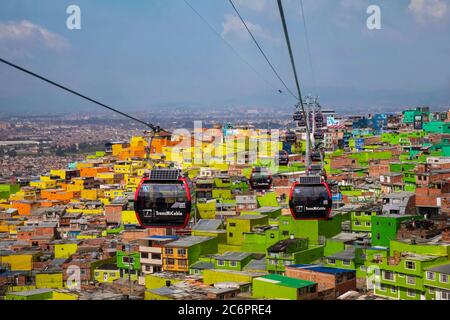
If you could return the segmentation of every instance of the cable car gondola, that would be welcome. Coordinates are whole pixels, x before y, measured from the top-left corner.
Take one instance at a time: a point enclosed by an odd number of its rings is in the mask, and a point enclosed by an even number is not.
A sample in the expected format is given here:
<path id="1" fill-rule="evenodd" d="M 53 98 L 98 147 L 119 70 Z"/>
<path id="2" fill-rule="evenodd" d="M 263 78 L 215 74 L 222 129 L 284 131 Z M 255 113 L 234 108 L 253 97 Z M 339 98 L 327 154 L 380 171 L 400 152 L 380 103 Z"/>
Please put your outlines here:
<path id="1" fill-rule="evenodd" d="M 279 160 L 278 158 L 279 165 L 283 165 L 287 166 L 289 163 L 289 155 L 287 151 L 283 150 L 281 151 L 279 151 Z"/>
<path id="2" fill-rule="evenodd" d="M 320 140 L 324 138 L 324 135 L 323 131 L 319 130 L 314 133 L 314 138 Z"/>
<path id="3" fill-rule="evenodd" d="M 293 118 L 294 121 L 300 121 L 304 120 L 304 117 L 302 112 L 298 111 L 294 113 Z"/>
<path id="4" fill-rule="evenodd" d="M 252 190 L 267 190 L 271 189 L 272 185 L 272 177 L 268 169 L 266 168 L 257 167 L 252 170 L 252 172 L 250 178 L 250 186 Z"/>
<path id="5" fill-rule="evenodd" d="M 297 137 L 295 133 L 296 132 L 288 131 L 285 136 L 286 142 L 290 143 L 294 143 L 297 141 Z"/>
<path id="6" fill-rule="evenodd" d="M 312 164 L 308 167 L 307 171 L 307 175 L 310 176 L 321 176 L 326 182 L 327 180 L 327 175 L 326 171 L 322 166 L 321 164 Z"/>
<path id="7" fill-rule="evenodd" d="M 292 215 L 295 220 L 326 220 L 330 219 L 332 204 L 332 195 L 328 184 L 319 176 L 307 176 L 305 177 L 300 177 L 300 182 L 295 182 L 291 189 L 289 201 L 289 205 Z"/>
<path id="8" fill-rule="evenodd" d="M 311 161 L 314 162 L 321 162 L 322 160 L 320 151 L 312 151 L 310 157 L 311 157 Z"/>
<path id="9" fill-rule="evenodd" d="M 163 169 L 159 170 L 152 170 L 148 178 L 144 177 L 141 181 L 136 191 L 135 196 L 134 207 L 138 221 L 143 228 L 184 228 L 188 223 L 191 215 L 191 211 L 194 209 L 195 197 L 193 191 L 193 185 L 189 178 L 182 176 L 180 170 Z"/>

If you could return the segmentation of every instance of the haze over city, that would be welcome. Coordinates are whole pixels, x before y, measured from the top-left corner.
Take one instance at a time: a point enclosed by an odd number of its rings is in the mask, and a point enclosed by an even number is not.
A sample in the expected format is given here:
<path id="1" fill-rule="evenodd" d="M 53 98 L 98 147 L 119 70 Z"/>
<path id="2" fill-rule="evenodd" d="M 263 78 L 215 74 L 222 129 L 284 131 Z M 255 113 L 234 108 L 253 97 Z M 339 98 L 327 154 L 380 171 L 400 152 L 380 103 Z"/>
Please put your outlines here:
<path id="1" fill-rule="evenodd" d="M 225 38 L 258 73 L 249 68 L 183 1 L 145 1 L 121 2 L 80 0 L 76 3 L 81 9 L 81 30 L 69 30 L 66 26 L 66 9 L 73 1 L 26 1 L 4 0 L 0 5 L 0 56 L 108 103 L 129 111 L 142 110 L 151 112 L 153 107 L 171 107 L 226 108 L 232 106 L 257 108 L 266 106 L 291 108 L 295 102 L 271 72 L 244 28 L 226 1 L 191 0 L 191 3 L 219 34 Z M 355 108 L 381 110 L 416 105 L 427 105 L 438 108 L 450 105 L 450 68 L 448 62 L 450 47 L 448 36 L 450 29 L 450 7 L 448 1 L 401 0 L 397 1 L 335 0 L 316 1 L 304 0 L 304 9 L 307 20 L 312 60 L 312 70 L 306 48 L 306 40 L 299 1 L 285 1 L 287 19 L 294 47 L 294 52 L 304 92 L 320 95 L 322 104 L 340 110 Z M 94 106 L 0 65 L 0 113 L 23 112 L 89 112 Z M 266 0 L 242 1 L 236 3 L 248 25 L 290 88 L 295 88 L 275 2 Z M 367 6 L 374 3 L 381 7 L 381 30 L 367 30 Z"/>

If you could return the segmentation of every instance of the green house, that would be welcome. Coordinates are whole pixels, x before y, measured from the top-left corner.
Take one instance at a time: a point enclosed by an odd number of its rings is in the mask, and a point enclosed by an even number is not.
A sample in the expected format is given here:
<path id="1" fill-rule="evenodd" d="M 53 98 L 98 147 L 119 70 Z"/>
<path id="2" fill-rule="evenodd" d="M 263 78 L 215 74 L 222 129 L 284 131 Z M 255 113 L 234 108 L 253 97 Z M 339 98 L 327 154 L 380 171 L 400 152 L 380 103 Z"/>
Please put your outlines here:
<path id="1" fill-rule="evenodd" d="M 242 245 L 244 238 L 244 234 L 252 231 L 254 227 L 264 225 L 269 225 L 268 217 L 264 215 L 243 215 L 238 217 L 228 218 L 226 227 L 227 233 L 227 243 L 231 245 Z"/>
<path id="2" fill-rule="evenodd" d="M 254 232 L 244 233 L 244 240 L 242 244 L 242 251 L 246 252 L 261 253 L 266 253 L 267 248 L 274 244 L 280 240 L 280 233 L 278 227 L 272 226 L 265 226 L 267 227 L 254 228 Z"/>
<path id="3" fill-rule="evenodd" d="M 450 133 L 450 123 L 438 121 L 434 121 L 432 122 L 424 123 L 423 126 L 423 130 L 429 133 L 443 134 L 447 134 Z"/>
<path id="4" fill-rule="evenodd" d="M 5 296 L 5 300 L 51 300 L 53 297 L 53 290 L 49 289 L 41 288 L 42 289 L 37 289 L 24 291 L 16 292 L 8 292 Z"/>
<path id="5" fill-rule="evenodd" d="M 267 206 L 265 207 L 261 207 L 251 211 L 243 211 L 242 210 L 241 215 L 249 214 L 258 215 L 265 215 L 269 217 L 270 219 L 274 219 L 280 216 L 281 216 L 282 210 L 282 208 L 278 206 L 276 207 L 271 207 Z"/>
<path id="6" fill-rule="evenodd" d="M 10 195 L 17 193 L 20 189 L 20 186 L 16 184 L 0 184 L 0 199 L 5 199 L 5 200 L 9 199 Z"/>
<path id="7" fill-rule="evenodd" d="M 120 272 L 120 278 L 128 279 L 130 273 L 131 280 L 138 280 L 141 268 L 140 257 L 140 252 L 127 252 L 118 250 L 116 253 L 116 262 Z"/>
<path id="8" fill-rule="evenodd" d="M 253 279 L 252 294 L 253 298 L 275 299 L 298 300 L 312 298 L 317 291 L 317 283 L 309 281 L 297 279 L 275 274 L 271 274 Z"/>
<path id="9" fill-rule="evenodd" d="M 333 237 L 341 232 L 341 225 L 345 218 L 345 214 L 337 213 L 333 215 L 331 220 L 294 220 L 291 215 L 280 216 L 278 220 L 279 221 L 280 239 L 285 239 L 293 236 L 296 238 L 307 238 L 310 245 L 320 245 L 325 243 L 325 239 Z"/>
<path id="10" fill-rule="evenodd" d="M 416 218 L 419 219 L 419 217 L 410 215 L 390 214 L 375 216 L 371 217 L 372 246 L 379 246 L 388 247 L 391 240 L 396 239 L 397 233 L 400 227 L 401 223 L 405 221 L 409 221 Z"/>
<path id="11" fill-rule="evenodd" d="M 450 274 L 450 263 L 447 262 L 443 264 L 432 266 L 434 267 L 425 268 L 424 285 L 426 292 L 426 296 L 427 300 L 450 300 L 450 280 L 449 282 Z"/>
<path id="12" fill-rule="evenodd" d="M 213 259 L 214 261 L 214 269 L 220 269 L 233 270 L 242 271 L 245 266 L 251 261 L 253 257 L 253 253 L 241 252 L 225 252 L 219 255 L 215 255 Z"/>
<path id="13" fill-rule="evenodd" d="M 381 207 L 374 207 L 366 208 L 362 207 L 364 208 L 359 208 L 351 212 L 350 220 L 351 222 L 351 232 L 360 232 L 371 233 L 372 223 L 371 221 L 372 217 L 381 215 Z"/>
<path id="14" fill-rule="evenodd" d="M 382 259 L 379 265 L 380 271 L 379 284 L 375 286 L 374 294 L 392 299 L 409 300 L 422 300 L 430 298 L 425 285 L 427 275 L 426 271 L 436 266 L 448 263 L 448 257 L 450 246 L 444 243 L 414 243 L 403 241 L 397 241 L 393 240 L 390 244 L 390 250 L 389 257 Z"/>
<path id="15" fill-rule="evenodd" d="M 284 274 L 286 266 L 297 264 L 306 264 L 318 261 L 323 257 L 323 246 L 316 246 L 308 247 L 308 239 L 300 238 L 291 238 L 289 239 L 281 240 L 267 249 L 266 262 L 266 269 L 269 273 Z"/>

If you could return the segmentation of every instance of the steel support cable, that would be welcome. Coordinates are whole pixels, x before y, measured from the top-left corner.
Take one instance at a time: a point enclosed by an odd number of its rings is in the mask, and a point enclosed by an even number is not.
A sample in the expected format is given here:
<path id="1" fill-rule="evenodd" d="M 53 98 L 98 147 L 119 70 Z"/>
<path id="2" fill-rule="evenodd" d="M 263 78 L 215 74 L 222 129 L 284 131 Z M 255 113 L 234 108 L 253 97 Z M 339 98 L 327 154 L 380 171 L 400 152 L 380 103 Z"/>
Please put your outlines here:
<path id="1" fill-rule="evenodd" d="M 304 105 L 301 91 L 296 67 L 290 40 L 287 26 L 284 11 L 281 0 L 277 0 L 284 33 L 287 45 L 290 58 L 291 64 L 293 70 L 296 86 L 298 93 L 300 106 L 301 106 L 305 120 L 306 127 L 307 131 L 306 135 L 311 148 L 311 141 L 309 125 L 309 118 L 307 115 Z M 309 164 L 309 158 L 308 161 Z"/>
<path id="2" fill-rule="evenodd" d="M 268 64 L 276 76 L 280 81 L 289 93 L 297 100 L 299 100 L 299 96 L 298 98 L 289 88 L 276 70 L 272 63 L 270 61 L 262 48 L 256 39 L 243 18 L 234 4 L 232 0 L 229 0 L 229 2 L 238 16 L 247 31 L 253 40 L 253 41 Z"/>
<path id="3" fill-rule="evenodd" d="M 0 62 L 1 62 L 23 72 L 41 80 L 72 94 L 82 98 L 100 106 L 123 116 L 148 127 L 152 130 L 156 132 L 165 131 L 159 127 L 136 118 L 121 111 L 111 107 L 103 103 L 98 101 L 78 92 L 60 84 L 53 81 L 47 78 L 15 64 L 11 62 L 4 59 L 0 58 Z"/>
<path id="4" fill-rule="evenodd" d="M 246 65 L 270 87 L 270 88 L 275 87 L 278 93 L 284 93 L 283 91 L 277 88 L 276 87 L 273 83 L 268 80 L 252 65 L 232 46 L 230 42 L 225 39 L 208 21 L 205 17 L 188 2 L 188 0 L 184 0 L 185 4 L 206 24 L 211 31 L 227 45 L 242 62 Z"/>

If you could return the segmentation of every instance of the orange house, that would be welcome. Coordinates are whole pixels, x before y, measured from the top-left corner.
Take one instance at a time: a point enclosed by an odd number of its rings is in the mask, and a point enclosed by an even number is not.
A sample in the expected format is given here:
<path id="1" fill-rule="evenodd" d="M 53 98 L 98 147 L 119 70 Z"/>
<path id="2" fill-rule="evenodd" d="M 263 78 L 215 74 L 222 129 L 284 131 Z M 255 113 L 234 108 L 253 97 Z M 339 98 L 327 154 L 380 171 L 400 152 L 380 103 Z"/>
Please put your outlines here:
<path id="1" fill-rule="evenodd" d="M 80 177 L 93 177 L 97 176 L 98 173 L 107 172 L 109 171 L 109 168 L 105 167 L 88 167 L 84 168 L 80 168 Z"/>
<path id="2" fill-rule="evenodd" d="M 30 215 L 30 214 L 34 208 L 35 209 L 39 207 L 39 203 L 35 201 L 23 200 L 21 201 L 12 201 L 11 206 L 13 208 L 17 209 L 19 215 Z"/>
<path id="3" fill-rule="evenodd" d="M 42 199 L 53 200 L 62 201 L 60 202 L 67 203 L 71 201 L 69 200 L 81 198 L 80 197 L 80 192 L 78 191 L 65 191 L 62 189 L 53 189 L 51 190 L 42 190 L 41 197 Z"/>

